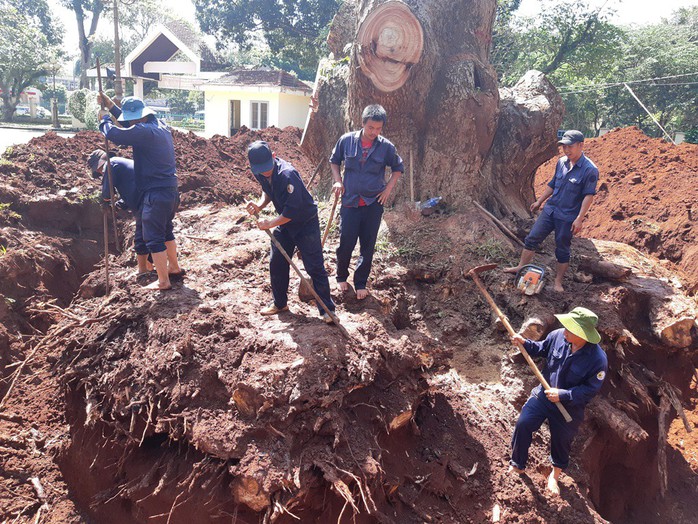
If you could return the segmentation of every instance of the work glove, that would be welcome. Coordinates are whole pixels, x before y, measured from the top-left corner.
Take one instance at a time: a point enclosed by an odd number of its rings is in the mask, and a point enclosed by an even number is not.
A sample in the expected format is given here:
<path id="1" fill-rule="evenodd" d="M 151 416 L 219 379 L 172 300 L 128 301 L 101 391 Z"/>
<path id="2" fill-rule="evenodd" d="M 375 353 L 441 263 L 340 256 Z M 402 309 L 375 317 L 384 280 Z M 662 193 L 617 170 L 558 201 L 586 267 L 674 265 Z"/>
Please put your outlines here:
<path id="1" fill-rule="evenodd" d="M 127 205 L 123 199 L 120 199 L 116 201 L 115 206 L 117 209 L 122 210 L 127 210 L 129 209 Z"/>

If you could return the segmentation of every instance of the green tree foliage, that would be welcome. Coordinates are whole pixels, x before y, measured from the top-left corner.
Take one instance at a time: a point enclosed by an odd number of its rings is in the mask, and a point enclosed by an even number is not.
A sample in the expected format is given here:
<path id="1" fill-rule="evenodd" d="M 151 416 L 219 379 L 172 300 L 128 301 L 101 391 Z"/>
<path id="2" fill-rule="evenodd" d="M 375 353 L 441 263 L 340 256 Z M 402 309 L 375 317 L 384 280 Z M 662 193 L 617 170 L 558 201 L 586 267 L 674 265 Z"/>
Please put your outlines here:
<path id="1" fill-rule="evenodd" d="M 204 93 L 201 91 L 193 91 L 173 89 L 152 89 L 145 95 L 150 99 L 166 99 L 172 113 L 180 115 L 193 115 L 196 110 L 203 108 L 204 100 L 203 101 Z"/>
<path id="2" fill-rule="evenodd" d="M 610 13 L 591 8 L 586 0 L 575 0 L 565 3 L 545 2 L 541 15 L 533 19 L 517 18 L 515 13 L 518 3 L 514 0 L 504 0 L 499 3 L 493 36 L 492 60 L 499 73 L 503 85 L 512 85 L 530 68 L 546 72 L 553 84 L 559 88 L 566 106 L 564 128 L 576 128 L 595 135 L 601 127 L 637 125 L 650 135 L 661 135 L 661 131 L 623 85 L 626 81 L 656 118 L 671 131 L 698 127 L 698 75 L 646 82 L 642 80 L 698 73 L 698 7 L 680 9 L 667 20 L 641 27 L 618 27 L 609 22 Z"/>
<path id="3" fill-rule="evenodd" d="M 241 50 L 250 48 L 262 36 L 271 50 L 270 65 L 296 71 L 301 78 L 313 79 L 320 58 L 327 53 L 325 42 L 329 25 L 340 4 L 340 0 L 306 0 L 290 1 L 262 0 L 240 0 L 233 2 L 223 2 L 216 0 L 194 0 L 197 12 L 197 17 L 203 31 L 216 37 L 220 48 L 228 44 L 237 44 Z"/>
<path id="4" fill-rule="evenodd" d="M 0 87 L 3 101 L 2 116 L 4 121 L 11 121 L 22 91 L 40 77 L 48 74 L 50 64 L 58 51 L 55 47 L 50 45 L 46 37 L 42 32 L 39 25 L 30 17 L 24 15 L 7 3 L 3 2 L 0 5 Z"/>
<path id="5" fill-rule="evenodd" d="M 61 45 L 63 38 L 64 29 L 61 23 L 52 17 L 47 0 L 15 0 L 9 1 L 3 0 L 0 4 L 4 4 L 11 5 L 31 21 L 34 26 L 41 30 L 41 31 L 50 45 Z"/>
<path id="6" fill-rule="evenodd" d="M 78 44 L 80 52 L 80 86 L 84 88 L 88 86 L 87 77 L 87 71 L 91 65 L 92 49 L 94 41 L 94 36 L 97 29 L 100 17 L 105 8 L 105 3 L 101 0 L 62 0 L 63 5 L 74 12 L 76 18 L 78 33 Z M 86 26 L 88 14 L 90 18 L 89 24 Z"/>

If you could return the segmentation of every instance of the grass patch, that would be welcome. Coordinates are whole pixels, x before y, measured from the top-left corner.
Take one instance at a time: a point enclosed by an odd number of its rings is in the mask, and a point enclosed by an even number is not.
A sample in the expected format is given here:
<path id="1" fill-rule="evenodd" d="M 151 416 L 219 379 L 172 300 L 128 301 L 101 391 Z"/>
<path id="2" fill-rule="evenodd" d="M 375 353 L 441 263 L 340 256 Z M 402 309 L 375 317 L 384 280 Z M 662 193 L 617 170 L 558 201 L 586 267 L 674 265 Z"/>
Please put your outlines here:
<path id="1" fill-rule="evenodd" d="M 473 246 L 468 246 L 467 249 L 479 258 L 489 262 L 505 262 L 509 260 L 509 251 L 500 241 L 493 239 L 488 239 L 481 243 Z"/>

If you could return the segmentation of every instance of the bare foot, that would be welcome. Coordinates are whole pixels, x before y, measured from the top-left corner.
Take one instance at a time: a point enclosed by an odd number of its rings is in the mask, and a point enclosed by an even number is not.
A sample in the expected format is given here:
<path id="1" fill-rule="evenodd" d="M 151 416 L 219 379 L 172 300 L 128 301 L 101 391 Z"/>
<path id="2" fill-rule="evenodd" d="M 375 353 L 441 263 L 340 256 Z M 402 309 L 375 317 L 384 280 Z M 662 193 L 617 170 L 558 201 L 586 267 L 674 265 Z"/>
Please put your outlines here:
<path id="1" fill-rule="evenodd" d="M 369 294 L 368 290 L 366 289 L 357 289 L 356 292 L 356 296 L 358 300 L 362 300 L 366 298 Z"/>
<path id="2" fill-rule="evenodd" d="M 560 491 L 557 478 L 556 479 L 555 470 L 553 470 L 550 474 L 548 478 L 547 485 L 547 490 L 549 491 L 554 495 L 559 495 Z"/>
<path id="3" fill-rule="evenodd" d="M 340 291 L 345 292 L 349 290 L 349 285 L 346 281 L 344 282 L 338 282 L 338 287 Z"/>
<path id="4" fill-rule="evenodd" d="M 520 269 L 520 267 L 518 266 L 513 266 L 515 267 L 511 267 L 503 269 L 503 272 L 506 273 L 516 274 Z"/>
<path id="5" fill-rule="evenodd" d="M 560 293 L 564 292 L 564 288 L 563 288 L 562 284 L 555 282 L 553 287 L 553 291 Z"/>
<path id="6" fill-rule="evenodd" d="M 159 280 L 154 282 L 146 286 L 143 287 L 146 289 L 156 291 L 162 291 L 171 290 L 172 288 L 171 284 L 168 282 L 165 284 L 160 284 Z"/>
<path id="7" fill-rule="evenodd" d="M 509 466 L 508 473 L 510 474 L 512 473 L 516 473 L 520 475 L 524 474 L 524 470 L 519 468 L 512 465 Z"/>

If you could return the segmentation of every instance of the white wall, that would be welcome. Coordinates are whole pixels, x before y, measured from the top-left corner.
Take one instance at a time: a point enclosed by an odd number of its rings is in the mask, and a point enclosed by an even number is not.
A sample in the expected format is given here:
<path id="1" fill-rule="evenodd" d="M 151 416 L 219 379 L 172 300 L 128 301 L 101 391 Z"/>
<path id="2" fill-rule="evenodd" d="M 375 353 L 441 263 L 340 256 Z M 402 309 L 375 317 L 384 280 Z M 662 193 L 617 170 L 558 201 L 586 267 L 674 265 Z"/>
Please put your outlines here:
<path id="1" fill-rule="evenodd" d="M 204 118 L 206 135 L 211 136 L 216 133 L 224 136 L 230 136 L 230 100 L 240 100 L 241 125 L 251 128 L 251 102 L 268 102 L 268 126 L 284 127 L 290 125 L 304 127 L 310 96 L 285 94 L 270 88 L 252 88 L 248 91 L 229 89 L 222 86 L 204 86 L 205 98 L 205 114 Z"/>
<path id="2" fill-rule="evenodd" d="M 293 95 L 281 92 L 279 102 L 279 127 L 294 126 L 302 129 L 305 127 L 307 115 L 309 110 L 310 95 L 305 96 Z"/>

